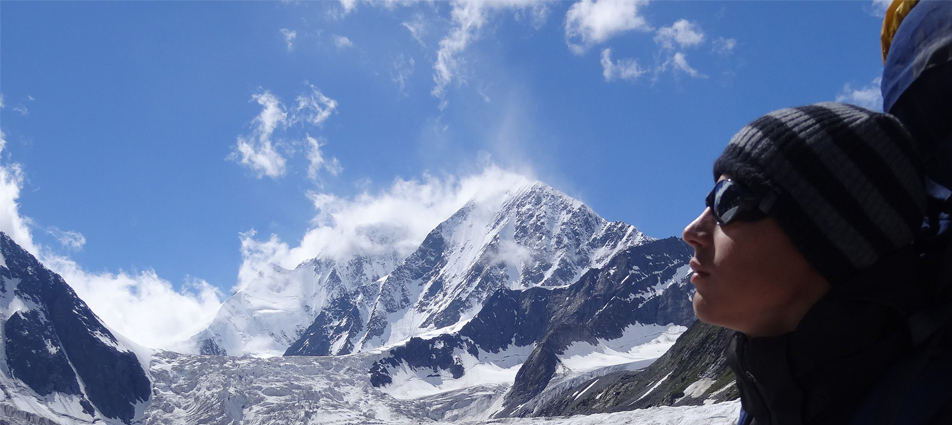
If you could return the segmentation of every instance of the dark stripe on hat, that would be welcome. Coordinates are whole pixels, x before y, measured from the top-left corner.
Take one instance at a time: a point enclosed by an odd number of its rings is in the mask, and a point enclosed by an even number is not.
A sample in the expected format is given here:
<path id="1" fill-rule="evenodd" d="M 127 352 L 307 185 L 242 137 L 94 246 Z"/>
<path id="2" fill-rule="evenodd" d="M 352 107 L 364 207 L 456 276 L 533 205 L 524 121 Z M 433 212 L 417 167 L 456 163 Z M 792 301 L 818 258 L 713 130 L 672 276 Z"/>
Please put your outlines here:
<path id="1" fill-rule="evenodd" d="M 832 282 L 837 282 L 853 273 L 857 268 L 852 267 L 853 262 L 848 256 L 838 249 L 827 249 L 827 247 L 834 248 L 838 245 L 830 240 L 826 233 L 818 227 L 810 220 L 803 220 L 804 217 L 810 217 L 800 207 L 797 202 L 781 198 L 771 215 L 783 229 L 798 229 L 794 231 L 784 231 L 807 261 Z"/>
<path id="2" fill-rule="evenodd" d="M 894 145 L 902 152 L 905 157 L 920 175 L 924 173 L 924 169 L 920 161 L 921 156 L 916 147 L 911 135 L 901 125 L 898 120 L 887 115 L 877 113 L 872 115 L 872 118 L 878 123 L 881 130 L 890 138 L 894 140 L 908 140 L 910 143 L 895 143 Z M 865 114 L 870 114 L 870 111 L 854 105 L 846 104 L 841 105 Z"/>
<path id="3" fill-rule="evenodd" d="M 782 198 L 798 204 L 797 210 L 806 213 L 800 220 L 811 220 L 815 224 L 823 222 L 827 240 L 832 241 L 832 245 L 821 247 L 801 247 L 801 251 L 807 249 L 837 250 L 847 257 L 853 267 L 861 268 L 872 263 L 878 256 L 873 247 L 858 233 L 853 224 L 837 213 L 835 209 L 816 189 L 799 177 L 796 170 L 760 130 L 748 125 L 732 139 L 729 148 L 721 158 L 732 158 L 724 161 L 723 171 L 734 177 L 739 177 L 741 181 L 747 183 L 750 176 L 752 182 L 764 181 L 759 172 L 755 173 L 750 172 L 750 167 L 744 167 L 743 164 L 756 164 L 762 171 L 771 173 L 770 181 Z M 801 227 L 794 223 L 788 223 L 784 228 L 786 233 L 803 231 Z"/>
<path id="4" fill-rule="evenodd" d="M 877 254 L 888 252 L 894 248 L 892 241 L 867 215 L 859 203 L 842 184 L 836 176 L 798 134 L 791 129 L 787 122 L 768 115 L 753 122 L 751 126 L 760 130 L 774 145 L 794 168 L 801 179 L 811 186 L 832 206 L 836 213 L 853 225 L 861 238 L 865 239 Z M 825 223 L 817 223 L 821 227 L 825 227 Z M 790 162 L 789 158 L 797 158 Z M 830 233 L 827 229 L 824 234 Z M 796 197 L 797 193 L 791 194 Z"/>
<path id="5" fill-rule="evenodd" d="M 870 145 L 874 143 L 890 143 L 900 145 L 904 143 L 886 140 L 881 134 L 882 140 L 864 140 L 855 130 L 849 121 L 841 119 L 842 117 L 837 111 L 821 106 L 805 106 L 797 109 L 803 112 L 821 125 L 834 144 L 843 152 L 849 152 L 848 157 L 853 165 L 862 173 L 882 199 L 904 221 L 900 223 L 879 222 L 877 226 L 885 233 L 896 232 L 890 227 L 902 224 L 909 230 L 905 231 L 913 238 L 915 225 L 922 220 L 922 213 L 917 206 L 916 198 L 898 184 L 901 176 L 891 177 L 893 169 Z M 861 119 L 869 119 L 867 115 Z"/>

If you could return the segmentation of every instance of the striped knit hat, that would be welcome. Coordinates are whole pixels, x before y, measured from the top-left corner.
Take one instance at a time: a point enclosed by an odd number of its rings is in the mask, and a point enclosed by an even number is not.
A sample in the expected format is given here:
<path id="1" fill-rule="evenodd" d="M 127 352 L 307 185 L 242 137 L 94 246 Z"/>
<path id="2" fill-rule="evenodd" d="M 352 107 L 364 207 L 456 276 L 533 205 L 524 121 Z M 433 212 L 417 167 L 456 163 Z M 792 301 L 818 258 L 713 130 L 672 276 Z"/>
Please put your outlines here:
<path id="1" fill-rule="evenodd" d="M 768 213 L 779 225 L 806 259 L 832 283 L 837 283 L 872 265 L 885 255 L 911 243 L 921 225 L 925 208 L 925 197 L 922 166 L 913 141 L 897 119 L 892 116 L 838 103 L 823 103 L 814 105 L 778 110 L 755 120 L 735 135 L 714 165 L 715 180 L 724 175 L 741 182 L 760 196 L 774 190 L 779 198 Z"/>

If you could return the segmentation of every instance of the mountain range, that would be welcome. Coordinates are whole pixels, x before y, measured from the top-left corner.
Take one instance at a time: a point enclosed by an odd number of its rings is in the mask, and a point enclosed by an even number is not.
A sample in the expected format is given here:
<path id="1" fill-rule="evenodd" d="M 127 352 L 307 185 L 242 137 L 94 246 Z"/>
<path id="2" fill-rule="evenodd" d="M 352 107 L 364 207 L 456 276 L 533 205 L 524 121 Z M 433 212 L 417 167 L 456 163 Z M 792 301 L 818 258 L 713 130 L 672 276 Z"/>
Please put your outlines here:
<path id="1" fill-rule="evenodd" d="M 724 336 L 709 328 L 698 328 L 691 307 L 690 248 L 678 238 L 652 239 L 626 223 L 606 221 L 585 205 L 540 182 L 523 181 L 496 197 L 471 201 L 428 233 L 408 256 L 386 244 L 386 235 L 374 235 L 385 249 L 318 256 L 291 270 L 272 265 L 255 271 L 248 284 L 225 301 L 211 325 L 187 341 L 185 353 L 145 350 L 108 330 L 64 282 L 6 236 L 0 233 L 0 309 L 4 342 L 0 357 L 0 412 L 15 423 L 140 423 L 157 424 L 202 423 L 376 423 L 475 420 L 506 417 L 586 414 L 663 405 L 695 405 L 737 397 L 719 349 Z"/>

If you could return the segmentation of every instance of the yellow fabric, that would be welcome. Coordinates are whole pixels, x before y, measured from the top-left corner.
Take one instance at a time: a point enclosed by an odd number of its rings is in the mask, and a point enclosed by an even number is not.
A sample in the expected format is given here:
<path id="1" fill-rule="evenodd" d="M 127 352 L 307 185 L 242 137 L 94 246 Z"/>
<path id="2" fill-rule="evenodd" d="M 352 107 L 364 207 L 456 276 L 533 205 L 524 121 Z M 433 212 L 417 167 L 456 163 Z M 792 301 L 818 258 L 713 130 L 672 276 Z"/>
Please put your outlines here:
<path id="1" fill-rule="evenodd" d="M 893 38 L 902 21 L 920 0 L 894 0 L 887 9 L 882 28 L 881 41 L 883 62 L 884 64 Z"/>

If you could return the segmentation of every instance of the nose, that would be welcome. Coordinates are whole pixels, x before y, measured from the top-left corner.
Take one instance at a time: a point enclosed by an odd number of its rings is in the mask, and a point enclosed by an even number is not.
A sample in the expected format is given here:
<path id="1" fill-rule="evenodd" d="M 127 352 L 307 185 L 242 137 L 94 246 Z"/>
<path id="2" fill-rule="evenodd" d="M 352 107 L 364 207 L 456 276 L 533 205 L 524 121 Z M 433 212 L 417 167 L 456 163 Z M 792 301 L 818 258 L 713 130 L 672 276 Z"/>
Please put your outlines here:
<path id="1" fill-rule="evenodd" d="M 716 223 L 711 213 L 710 208 L 705 208 L 699 216 L 686 226 L 682 233 L 682 239 L 695 249 L 710 245 L 713 228 Z"/>

